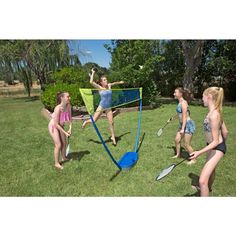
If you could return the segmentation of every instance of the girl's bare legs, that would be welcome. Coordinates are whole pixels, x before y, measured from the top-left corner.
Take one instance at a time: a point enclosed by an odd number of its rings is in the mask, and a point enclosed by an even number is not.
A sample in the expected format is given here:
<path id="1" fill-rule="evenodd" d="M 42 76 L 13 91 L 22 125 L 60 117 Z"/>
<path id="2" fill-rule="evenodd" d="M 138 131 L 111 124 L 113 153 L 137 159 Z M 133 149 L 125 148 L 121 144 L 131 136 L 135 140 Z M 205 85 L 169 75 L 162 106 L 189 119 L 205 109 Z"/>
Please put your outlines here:
<path id="1" fill-rule="evenodd" d="M 50 127 L 49 128 L 49 132 L 54 142 L 54 163 L 55 167 L 62 170 L 63 168 L 64 167 L 60 165 L 59 160 L 59 156 L 61 149 L 61 142 L 59 132 L 55 127 L 53 131 L 52 131 Z"/>
<path id="2" fill-rule="evenodd" d="M 67 146 L 66 136 L 63 132 L 59 131 L 60 135 L 61 145 L 61 153 L 62 161 L 66 161 L 67 160 L 66 155 L 66 144 Z"/>
<path id="3" fill-rule="evenodd" d="M 95 113 L 93 117 L 94 121 L 96 122 L 100 117 L 103 111 L 99 108 L 98 108 Z M 82 128 L 86 128 L 85 127 L 88 123 L 92 123 L 91 119 L 87 119 L 89 120 L 84 121 L 82 125 Z"/>
<path id="4" fill-rule="evenodd" d="M 181 140 L 182 138 L 180 132 L 177 132 L 176 135 L 175 140 L 176 154 L 176 155 L 171 158 L 176 158 L 180 157 L 180 152 L 181 144 Z"/>
<path id="5" fill-rule="evenodd" d="M 215 150 L 213 150 L 209 152 L 209 153 L 205 164 L 200 175 L 199 182 L 200 189 L 201 193 L 201 196 L 209 196 L 209 187 L 211 187 L 213 183 L 214 179 L 214 175 L 215 169 L 217 165 L 223 156 L 224 155 L 221 151 Z"/>
<path id="6" fill-rule="evenodd" d="M 194 151 L 191 145 L 192 135 L 187 133 L 185 133 L 184 136 L 184 146 L 185 150 L 189 153 L 187 154 L 190 154 Z M 194 164 L 196 163 L 196 159 L 194 160 L 188 161 L 187 164 Z"/>
<path id="7" fill-rule="evenodd" d="M 209 190 L 210 192 L 212 190 L 212 186 L 215 179 L 215 168 L 214 170 L 210 177 L 208 185 L 209 186 Z"/>
<path id="8" fill-rule="evenodd" d="M 114 128 L 113 115 L 112 110 L 108 110 L 106 113 L 109 124 L 110 129 L 111 133 L 111 139 L 114 145 L 116 145 L 116 141 L 115 137 Z"/>

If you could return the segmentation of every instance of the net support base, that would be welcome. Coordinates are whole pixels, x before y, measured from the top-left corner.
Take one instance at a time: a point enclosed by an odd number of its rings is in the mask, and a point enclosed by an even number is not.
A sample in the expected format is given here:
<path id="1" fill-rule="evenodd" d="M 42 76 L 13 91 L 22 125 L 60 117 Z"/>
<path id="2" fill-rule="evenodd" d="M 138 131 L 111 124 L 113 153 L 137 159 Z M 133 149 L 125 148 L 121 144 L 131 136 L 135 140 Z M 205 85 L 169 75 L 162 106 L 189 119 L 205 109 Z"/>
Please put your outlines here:
<path id="1" fill-rule="evenodd" d="M 138 153 L 136 152 L 126 152 L 121 158 L 118 162 L 118 164 L 121 168 L 122 169 L 129 169 L 135 165 L 138 159 Z"/>

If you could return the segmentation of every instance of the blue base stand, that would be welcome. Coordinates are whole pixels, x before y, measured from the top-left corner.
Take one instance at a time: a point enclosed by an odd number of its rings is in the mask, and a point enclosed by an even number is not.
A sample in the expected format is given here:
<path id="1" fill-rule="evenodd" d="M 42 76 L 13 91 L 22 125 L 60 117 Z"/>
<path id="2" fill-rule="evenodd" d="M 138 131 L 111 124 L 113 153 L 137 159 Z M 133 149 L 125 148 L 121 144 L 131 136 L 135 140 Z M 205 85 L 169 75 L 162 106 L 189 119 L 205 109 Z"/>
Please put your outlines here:
<path id="1" fill-rule="evenodd" d="M 118 162 L 118 165 L 123 169 L 129 169 L 133 166 L 134 166 L 138 159 L 138 153 L 136 152 L 126 152 Z"/>

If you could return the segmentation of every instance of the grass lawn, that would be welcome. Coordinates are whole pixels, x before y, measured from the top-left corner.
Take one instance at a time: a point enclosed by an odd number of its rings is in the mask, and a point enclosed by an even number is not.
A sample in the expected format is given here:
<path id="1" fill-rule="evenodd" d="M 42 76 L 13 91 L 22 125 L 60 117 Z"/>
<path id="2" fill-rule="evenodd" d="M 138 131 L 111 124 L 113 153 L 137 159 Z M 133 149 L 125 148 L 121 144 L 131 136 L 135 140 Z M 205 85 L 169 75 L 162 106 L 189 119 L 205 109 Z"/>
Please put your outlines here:
<path id="1" fill-rule="evenodd" d="M 81 121 L 73 121 L 73 135 L 70 140 L 72 161 L 65 163 L 63 172 L 56 170 L 53 166 L 53 143 L 47 129 L 48 121 L 41 115 L 42 103 L 38 100 L 30 100 L 26 98 L 0 98 L 0 119 L 1 131 L 0 142 L 1 146 L 0 159 L 1 166 L 0 171 L 0 196 L 197 196 L 196 192 L 191 188 L 192 176 L 199 175 L 204 162 L 205 156 L 200 157 L 195 165 L 189 166 L 184 163 L 177 167 L 170 175 L 159 182 L 155 181 L 157 174 L 164 168 L 179 160 L 169 158 L 174 155 L 174 138 L 178 125 L 177 121 L 170 123 L 164 131 L 161 137 L 156 137 L 156 131 L 165 124 L 166 120 L 175 113 L 175 105 L 164 105 L 154 110 L 143 111 L 141 130 L 141 136 L 145 134 L 139 153 L 139 159 L 136 165 L 129 171 L 123 171 L 110 182 L 110 178 L 117 172 L 117 168 L 111 161 L 101 144 L 92 126 L 81 129 Z M 235 167 L 236 163 L 235 153 L 236 147 L 236 107 L 224 107 L 224 116 L 226 124 L 230 132 L 227 142 L 228 149 L 227 153 L 218 166 L 216 178 L 211 196 L 236 196 L 236 187 L 235 183 L 236 175 Z M 118 144 L 115 148 L 110 142 L 106 143 L 117 160 L 126 152 L 133 150 L 137 127 L 138 112 L 131 112 L 118 115 L 115 119 L 115 128 Z M 208 109 L 199 106 L 191 106 L 191 115 L 198 129 L 194 135 L 192 144 L 195 149 L 201 149 L 205 144 L 202 128 L 202 121 Z M 107 120 L 103 119 L 96 122 L 105 140 L 109 138 L 110 134 Z"/>

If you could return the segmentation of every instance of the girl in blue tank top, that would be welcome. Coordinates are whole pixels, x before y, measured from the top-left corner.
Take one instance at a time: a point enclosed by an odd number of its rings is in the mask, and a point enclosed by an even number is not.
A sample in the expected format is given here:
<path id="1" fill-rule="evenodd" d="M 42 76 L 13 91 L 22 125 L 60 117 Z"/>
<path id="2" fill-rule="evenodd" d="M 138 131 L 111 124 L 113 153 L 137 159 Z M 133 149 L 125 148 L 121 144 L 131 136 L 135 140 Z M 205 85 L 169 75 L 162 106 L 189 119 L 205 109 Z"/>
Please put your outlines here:
<path id="1" fill-rule="evenodd" d="M 195 131 L 195 125 L 193 121 L 190 117 L 190 112 L 187 101 L 184 98 L 187 94 L 185 90 L 183 88 L 179 87 L 175 89 L 174 96 L 178 100 L 178 104 L 176 110 L 179 120 L 179 128 L 176 134 L 175 141 L 176 151 L 176 155 L 171 158 L 180 158 L 181 154 L 181 141 L 183 140 L 184 147 L 185 149 L 189 154 L 193 152 L 193 147 L 192 149 L 191 143 L 192 137 Z M 197 161 L 195 160 L 193 160 L 186 163 L 190 164 L 193 164 Z"/>
<path id="2" fill-rule="evenodd" d="M 94 114 L 93 118 L 95 122 L 99 119 L 103 112 L 104 110 L 106 113 L 106 115 L 109 122 L 109 125 L 111 133 L 111 139 L 114 146 L 116 146 L 116 142 L 114 129 L 113 114 L 111 109 L 110 109 L 112 102 L 112 91 L 111 89 L 113 85 L 125 84 L 124 83 L 124 81 L 115 82 L 111 83 L 108 83 L 107 77 L 105 76 L 100 77 L 99 81 L 97 84 L 94 80 L 94 76 L 97 70 L 93 68 L 91 72 L 91 74 L 89 74 L 90 78 L 90 83 L 94 88 L 99 89 L 100 98 L 101 98 L 99 105 L 96 110 Z M 82 128 L 86 128 L 84 127 L 89 123 L 93 123 L 90 119 L 83 122 Z"/>

